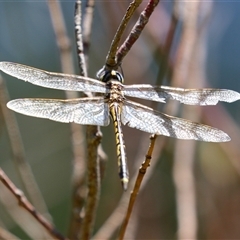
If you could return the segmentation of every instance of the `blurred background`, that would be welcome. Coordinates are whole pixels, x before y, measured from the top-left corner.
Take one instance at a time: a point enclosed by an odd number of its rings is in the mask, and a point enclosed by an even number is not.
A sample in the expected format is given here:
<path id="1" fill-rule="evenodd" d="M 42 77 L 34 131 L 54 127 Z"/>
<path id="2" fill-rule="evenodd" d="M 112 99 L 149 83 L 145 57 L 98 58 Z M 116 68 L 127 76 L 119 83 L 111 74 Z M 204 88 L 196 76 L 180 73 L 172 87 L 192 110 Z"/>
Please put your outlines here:
<path id="1" fill-rule="evenodd" d="M 232 142 L 220 144 L 195 142 L 192 166 L 195 213 L 193 230 L 197 239 L 240 239 L 240 163 L 239 140 L 240 102 L 230 104 L 221 104 L 221 109 L 215 107 L 201 107 L 206 109 L 198 121 L 220 128 L 232 137 Z M 32 170 L 57 229 L 65 235 L 67 232 L 70 216 L 71 202 L 72 151 L 69 124 L 65 124 L 16 114 L 25 150 L 26 158 Z M 240 2 L 204 1 L 200 6 L 198 23 L 201 28 L 201 44 L 195 46 L 191 61 L 195 61 L 195 56 L 200 56 L 197 61 L 200 70 L 191 69 L 191 74 L 187 75 L 185 81 L 190 81 L 190 87 L 207 87 L 231 89 L 240 92 L 240 69 L 239 65 L 240 47 L 240 34 L 239 30 L 240 14 Z M 24 1 L 0 1 L 0 61 L 11 61 L 54 72 L 61 72 L 59 54 L 47 4 L 45 1 Z M 192 227 L 179 224 L 181 218 L 179 210 L 179 190 L 176 184 L 176 179 L 181 182 L 181 178 L 173 177 L 176 172 L 175 139 L 168 139 L 159 157 L 157 152 L 158 146 L 156 142 L 154 158 L 162 160 L 154 165 L 149 180 L 139 194 L 134 212 L 134 239 L 170 239 L 181 238 L 181 229 Z M 124 60 L 122 66 L 125 78 L 125 84 L 155 84 L 161 70 L 159 66 L 163 47 L 170 27 L 173 1 L 162 1 L 156 8 L 141 36 Z M 88 75 L 94 79 L 96 72 L 104 65 L 109 46 L 130 1 L 96 1 L 91 40 Z M 122 189 L 118 179 L 115 140 L 112 126 L 101 129 L 103 133 L 102 146 L 108 158 L 102 183 L 100 200 L 94 233 L 98 230 L 116 207 L 122 194 Z M 144 159 L 149 143 L 149 134 L 125 127 L 123 128 L 131 177 Z M 65 92 L 38 87 L 3 74 L 11 99 L 35 97 L 42 98 L 65 98 Z M 0 125 L 0 166 L 14 183 L 21 189 L 21 185 L 12 160 L 12 152 L 6 127 L 1 114 Z M 62 1 L 61 5 L 72 48 L 76 72 L 78 74 L 75 46 L 74 25 L 74 1 Z M 4 206 L 0 203 L 0 225 L 23 239 L 31 239 L 20 228 Z M 173 67 L 175 62 L 184 60 L 179 57 L 179 48 L 184 27 L 183 21 L 179 21 L 170 51 L 169 61 Z M 140 12 L 145 6 L 145 1 L 131 21 L 127 31 L 133 26 Z M 202 71 L 195 79 L 205 79 L 200 83 L 194 83 L 194 73 Z M 172 83 L 177 87 L 186 86 L 177 80 Z M 171 85 L 169 78 L 165 77 L 162 82 L 166 85 Z M 183 219 L 192 219 L 192 213 L 184 215 Z M 178 71 L 170 75 L 177 79 Z M 157 140 L 161 141 L 165 137 L 160 136 Z M 1 198 L 6 193 L 0 192 Z M 158 109 L 163 110 L 161 104 Z"/>

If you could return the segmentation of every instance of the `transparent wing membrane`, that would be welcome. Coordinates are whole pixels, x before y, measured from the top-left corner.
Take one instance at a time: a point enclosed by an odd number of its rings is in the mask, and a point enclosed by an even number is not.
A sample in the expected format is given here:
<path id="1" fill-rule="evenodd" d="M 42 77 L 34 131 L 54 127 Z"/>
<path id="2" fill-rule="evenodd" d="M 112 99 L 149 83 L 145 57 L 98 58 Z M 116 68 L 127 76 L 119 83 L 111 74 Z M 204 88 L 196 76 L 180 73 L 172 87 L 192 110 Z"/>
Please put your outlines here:
<path id="1" fill-rule="evenodd" d="M 108 105 L 103 98 L 85 98 L 68 100 L 50 99 L 18 99 L 8 102 L 7 107 L 19 113 L 35 117 L 44 118 L 60 122 L 66 122 L 64 123 L 74 122 L 80 124 L 106 126 L 110 123 L 109 114 L 109 109 Z"/>
<path id="2" fill-rule="evenodd" d="M 222 131 L 212 127 L 187 120 L 169 116 L 137 103 L 130 101 L 125 100 L 122 111 L 121 119 L 124 124 L 130 127 L 134 128 L 153 134 L 162 135 L 175 138 L 182 139 L 191 139 L 209 142 L 223 142 L 230 141 L 230 137 Z"/>
<path id="3" fill-rule="evenodd" d="M 176 100 L 182 103 L 190 105 L 216 105 L 219 101 L 228 102 L 232 102 L 236 101 L 240 99 L 240 95 L 238 92 L 231 90 L 205 88 L 207 89 L 188 89 L 178 88 L 163 86 L 153 86 L 146 84 L 141 85 L 125 85 L 123 92 L 126 96 L 129 96 L 149 100 L 151 101 L 164 102 L 169 99 Z"/>
<path id="4" fill-rule="evenodd" d="M 49 72 L 35 68 L 15 63 L 7 62 L 0 62 L 0 70 L 12 76 L 25 81 L 32 83 L 32 84 L 48 88 L 58 89 L 61 90 L 78 91 L 106 93 L 107 90 L 104 82 L 90 78 L 74 75 L 65 74 Z"/>

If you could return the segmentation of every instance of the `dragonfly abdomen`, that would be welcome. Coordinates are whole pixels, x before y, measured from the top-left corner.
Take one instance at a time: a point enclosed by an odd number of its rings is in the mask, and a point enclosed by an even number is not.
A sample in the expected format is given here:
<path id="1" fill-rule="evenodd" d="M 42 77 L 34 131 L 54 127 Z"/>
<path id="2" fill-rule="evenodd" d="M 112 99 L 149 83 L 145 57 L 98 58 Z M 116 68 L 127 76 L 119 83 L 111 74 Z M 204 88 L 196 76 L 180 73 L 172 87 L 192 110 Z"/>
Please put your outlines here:
<path id="1" fill-rule="evenodd" d="M 121 125 L 120 117 L 121 111 L 121 107 L 117 102 L 113 102 L 110 106 L 110 113 L 112 117 L 114 128 L 116 140 L 117 156 L 118 162 L 118 166 L 119 176 L 121 180 L 122 184 L 124 190 L 128 190 L 127 189 L 129 178 L 129 176 L 127 164 L 127 160 L 125 146 Z"/>

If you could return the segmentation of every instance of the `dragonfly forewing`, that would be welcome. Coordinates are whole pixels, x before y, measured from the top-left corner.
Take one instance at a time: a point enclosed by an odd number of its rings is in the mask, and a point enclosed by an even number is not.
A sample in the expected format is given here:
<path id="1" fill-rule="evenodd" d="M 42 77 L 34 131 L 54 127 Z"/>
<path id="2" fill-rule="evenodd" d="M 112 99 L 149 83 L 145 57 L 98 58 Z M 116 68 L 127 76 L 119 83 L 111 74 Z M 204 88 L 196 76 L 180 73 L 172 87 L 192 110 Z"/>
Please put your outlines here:
<path id="1" fill-rule="evenodd" d="M 216 105 L 219 101 L 228 102 L 232 102 L 236 101 L 240 99 L 240 95 L 237 91 L 222 89 L 213 89 L 209 88 L 201 89 L 190 89 L 178 88 L 163 86 L 152 86 L 148 84 L 143 84 L 141 85 L 125 85 L 123 91 L 126 96 L 129 96 L 148 100 L 160 102 L 165 102 L 169 99 L 176 100 L 182 103 L 189 105 Z"/>
<path id="2" fill-rule="evenodd" d="M 25 115 L 41 118 L 44 118 L 60 122 L 66 122 L 64 123 L 74 122 L 79 124 L 88 125 L 94 125 L 105 126 L 109 125 L 110 121 L 109 114 L 109 107 L 104 98 L 98 97 L 92 98 L 84 98 L 67 100 L 53 99 L 18 99 L 8 102 L 7 107 L 15 111 Z"/>
<path id="3" fill-rule="evenodd" d="M 122 113 L 121 117 L 122 123 L 130 127 L 138 129 L 152 134 L 163 135 L 180 139 L 190 139 L 203 141 L 210 142 L 223 142 L 230 141 L 230 137 L 222 131 L 212 127 L 187 120 L 166 115 L 143 105 L 127 100 L 125 100 L 122 109 Z"/>
<path id="4" fill-rule="evenodd" d="M 35 68 L 15 63 L 7 62 L 0 62 L 0 70 L 12 76 L 25 81 L 32 83 L 32 84 L 44 87 L 62 90 L 77 91 L 88 92 L 92 92 L 107 93 L 107 89 L 108 90 L 103 82 L 91 78 L 74 75 L 57 73 L 49 72 Z"/>

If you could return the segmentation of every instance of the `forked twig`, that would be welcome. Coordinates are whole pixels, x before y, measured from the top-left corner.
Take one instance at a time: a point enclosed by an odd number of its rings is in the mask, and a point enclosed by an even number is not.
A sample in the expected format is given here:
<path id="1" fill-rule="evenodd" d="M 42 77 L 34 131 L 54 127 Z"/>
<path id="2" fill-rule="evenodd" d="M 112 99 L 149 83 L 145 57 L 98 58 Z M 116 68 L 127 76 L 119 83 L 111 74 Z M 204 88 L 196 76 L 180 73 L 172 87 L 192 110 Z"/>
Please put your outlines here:
<path id="1" fill-rule="evenodd" d="M 114 37 L 109 50 L 106 60 L 105 67 L 111 69 L 115 69 L 119 66 L 117 64 L 116 55 L 119 44 L 120 41 L 124 31 L 125 30 L 128 23 L 131 18 L 136 10 L 142 2 L 142 0 L 133 0 L 135 1 L 131 2 L 120 24 Z"/>
<path id="2" fill-rule="evenodd" d="M 81 220 L 80 213 L 83 207 L 86 194 L 86 190 L 84 185 L 86 168 L 85 162 L 86 156 L 85 157 L 84 141 L 85 137 L 83 133 L 83 126 L 73 123 L 70 124 L 71 129 L 72 145 L 73 153 L 74 157 L 73 162 L 73 174 L 72 178 L 73 182 L 72 209 L 72 214 L 70 222 L 69 233 L 69 237 L 74 238 L 78 235 L 81 228 L 80 226 L 82 222 Z M 48 4 L 56 39 L 60 52 L 60 56 L 62 71 L 66 73 L 74 73 L 72 54 L 70 46 L 70 41 L 68 37 L 64 21 L 63 16 L 59 2 L 56 0 L 51 1 L 49 0 Z M 81 29 L 81 24 L 77 25 L 76 21 L 81 20 L 81 13 L 79 3 L 78 1 L 76 4 L 75 16 L 76 32 L 78 34 Z M 82 53 L 79 59 L 83 63 L 79 65 L 82 73 L 86 75 L 86 68 L 83 54 Z M 76 92 L 65 91 L 67 98 L 78 98 L 78 93 Z M 82 51 L 82 47 L 81 43 L 82 39 L 78 35 L 77 41 L 79 40 L 78 44 L 80 44 L 78 47 L 78 51 Z"/>
<path id="3" fill-rule="evenodd" d="M 127 210 L 123 223 L 121 227 L 119 236 L 119 240 L 122 240 L 124 237 L 125 232 L 134 206 L 136 199 L 138 193 L 142 182 L 143 178 L 144 177 L 148 167 L 150 166 L 150 163 L 152 158 L 152 154 L 154 147 L 155 141 L 157 137 L 156 135 L 151 135 L 150 138 L 150 143 L 148 151 L 146 155 L 145 161 L 142 164 L 139 170 L 137 178 L 132 192 L 130 198 Z"/>
<path id="4" fill-rule="evenodd" d="M 116 66 L 120 65 L 123 58 L 128 52 L 140 35 L 143 29 L 147 23 L 149 18 L 154 10 L 159 1 L 158 0 L 154 1 L 150 1 L 147 6 L 142 13 L 138 21 L 135 25 L 129 36 L 124 43 L 117 53 L 118 55 Z M 151 159 L 152 153 L 154 146 L 156 136 L 152 136 L 151 141 L 148 152 L 146 156 L 146 159 L 139 171 L 138 177 L 137 177 L 133 192 L 132 192 L 128 207 L 127 213 L 124 220 L 120 233 L 119 239 L 123 239 L 133 207 L 143 178 L 147 168 Z M 120 202 L 118 207 L 100 231 L 93 239 L 105 238 L 109 238 L 120 223 L 122 218 L 122 212 L 120 213 L 126 204 L 126 195 L 125 193 Z M 132 184 L 128 187 L 131 188 Z M 114 226 L 112 225 L 114 221 Z"/>
<path id="5" fill-rule="evenodd" d="M 86 136 L 87 142 L 87 164 L 88 194 L 86 200 L 86 207 L 82 214 L 83 222 L 80 216 L 80 212 L 78 212 L 76 220 L 78 219 L 79 221 L 72 222 L 70 230 L 71 230 L 70 235 L 78 239 L 89 239 L 92 231 L 95 219 L 97 203 L 98 203 L 100 191 L 100 181 L 99 158 L 98 147 L 100 143 L 102 136 L 101 132 L 99 127 L 95 126 L 87 126 Z M 85 59 L 86 55 L 85 49 L 83 49 L 84 46 L 83 39 L 85 39 L 85 46 L 87 43 L 88 49 L 90 44 L 90 36 L 94 4 L 93 0 L 87 2 L 85 17 L 83 25 L 86 32 L 82 33 L 81 8 L 81 2 L 78 0 L 76 1 L 75 24 L 77 44 L 78 53 L 80 54 L 79 58 L 79 62 L 80 68 L 84 70 L 81 71 L 83 76 L 87 76 L 87 68 Z M 78 206 L 78 200 L 74 204 L 74 211 Z M 77 188 L 76 191 L 80 191 Z M 82 229 L 80 228 L 82 223 Z M 80 210 L 79 208 L 76 209 Z M 91 95 L 91 93 L 88 94 Z"/>
<path id="6" fill-rule="evenodd" d="M 144 10 L 142 12 L 138 20 L 131 31 L 131 32 L 127 38 L 118 50 L 116 56 L 117 60 L 116 61 L 117 66 L 121 65 L 123 59 L 129 51 L 133 45 L 139 37 L 148 21 L 156 6 L 158 5 L 159 1 L 160 0 L 150 0 L 148 3 L 148 4 Z"/>
<path id="7" fill-rule="evenodd" d="M 73 205 L 73 213 L 69 235 L 74 238 L 79 238 L 81 230 L 82 232 L 83 239 L 87 239 L 89 237 L 93 227 L 95 217 L 95 212 L 98 200 L 100 186 L 99 185 L 100 180 L 99 173 L 99 166 L 98 147 L 100 143 L 101 136 L 100 128 L 96 126 L 87 126 L 86 135 L 88 148 L 87 152 L 88 166 L 87 164 L 88 172 L 88 186 L 89 190 L 86 202 L 87 202 L 84 216 L 80 217 L 83 205 L 83 195 L 81 194 L 86 192 L 82 187 L 85 166 L 84 165 L 84 156 L 83 141 L 84 137 L 79 129 L 80 129 L 81 125 L 71 124 L 75 159 L 74 162 L 74 171 L 73 178 L 74 182 Z M 66 55 L 64 46 L 61 44 L 67 41 L 61 41 L 60 38 L 67 38 L 66 30 L 64 24 L 62 15 L 60 10 L 60 6 L 57 1 L 49 1 L 49 5 L 51 6 L 53 14 L 52 15 L 53 23 L 56 34 L 59 47 L 61 51 L 62 68 L 66 70 L 67 58 L 68 56 L 68 63 L 70 62 L 72 68 L 73 64 L 69 50 L 69 55 Z M 87 70 L 84 53 L 83 42 L 81 16 L 81 1 L 76 1 L 75 10 L 75 30 L 77 42 L 77 49 L 79 56 L 79 63 L 81 75 L 87 76 Z M 77 98 L 76 94 L 67 92 L 68 98 Z M 91 28 L 90 24 L 92 21 L 88 21 L 88 26 L 84 28 Z M 94 5 L 92 0 L 90 6 L 91 10 Z M 90 29 L 86 35 L 90 35 Z M 82 222 L 82 217 L 84 217 L 84 221 Z M 81 229 L 81 225 L 83 223 L 83 228 Z M 87 18 L 91 20 L 91 17 Z"/>
<path id="8" fill-rule="evenodd" d="M 2 183 L 6 186 L 15 197 L 17 200 L 20 206 L 22 207 L 32 215 L 47 231 L 50 235 L 57 239 L 64 240 L 68 240 L 58 232 L 51 223 L 50 223 L 38 212 L 36 210 L 33 206 L 27 199 L 24 195 L 22 191 L 17 188 L 13 183 L 6 175 L 2 169 L 0 167 L 0 179 Z"/>

